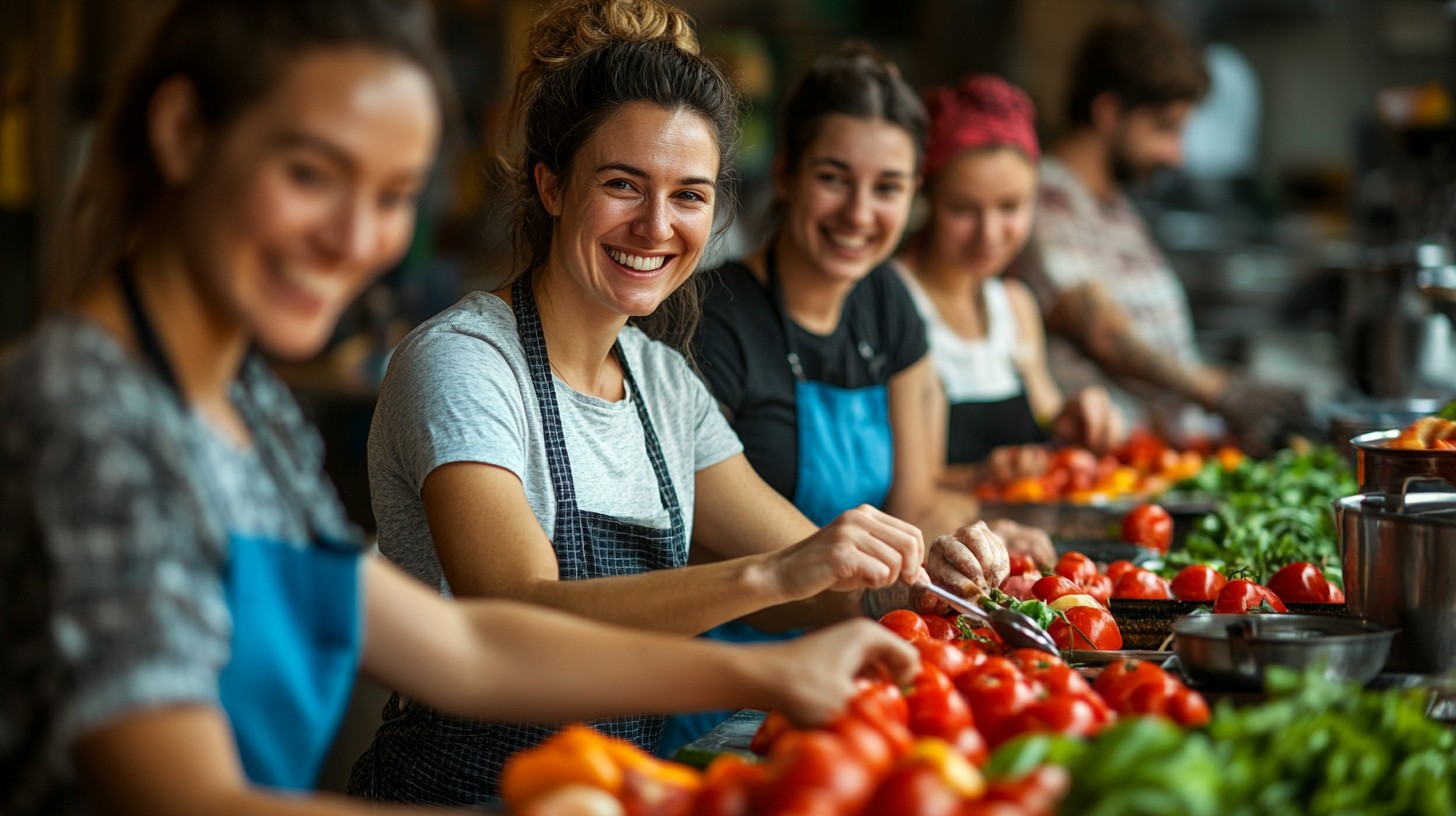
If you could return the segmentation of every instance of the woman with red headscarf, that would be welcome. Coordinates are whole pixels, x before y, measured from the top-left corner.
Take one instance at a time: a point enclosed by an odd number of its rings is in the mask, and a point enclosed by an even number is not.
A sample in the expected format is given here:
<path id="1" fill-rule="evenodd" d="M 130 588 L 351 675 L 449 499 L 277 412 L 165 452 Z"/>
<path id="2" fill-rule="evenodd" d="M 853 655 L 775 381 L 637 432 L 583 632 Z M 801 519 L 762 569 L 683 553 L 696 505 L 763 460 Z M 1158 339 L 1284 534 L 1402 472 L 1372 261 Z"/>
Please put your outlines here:
<path id="1" fill-rule="evenodd" d="M 1000 479 L 1034 473 L 1044 468 L 1045 452 L 1039 444 L 1050 436 L 1099 451 L 1108 449 L 1122 436 L 1123 420 L 1102 389 L 1088 389 L 1065 399 L 1047 370 L 1043 324 L 1033 295 L 1022 282 L 1001 277 L 1029 238 L 1036 200 L 1038 144 L 1034 128 L 1034 107 L 1024 92 L 996 76 L 970 76 L 954 88 L 934 88 L 925 95 L 930 124 L 924 163 L 924 192 L 931 206 L 926 226 L 908 242 L 900 256 L 902 276 L 927 324 L 933 363 L 948 398 L 948 421 L 943 424 L 947 484 L 968 485 L 986 467 Z"/>

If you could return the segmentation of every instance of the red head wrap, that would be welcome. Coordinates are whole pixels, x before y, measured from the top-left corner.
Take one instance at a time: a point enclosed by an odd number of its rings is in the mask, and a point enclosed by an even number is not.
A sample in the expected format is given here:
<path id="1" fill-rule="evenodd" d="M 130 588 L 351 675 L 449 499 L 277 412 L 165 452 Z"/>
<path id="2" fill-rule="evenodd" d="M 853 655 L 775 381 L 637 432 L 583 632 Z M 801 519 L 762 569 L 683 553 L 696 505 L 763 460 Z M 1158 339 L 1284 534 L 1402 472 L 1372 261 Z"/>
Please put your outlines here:
<path id="1" fill-rule="evenodd" d="M 933 178 L 959 151 L 976 148 L 1008 147 L 1020 150 L 1034 163 L 1040 155 L 1034 127 L 1035 108 L 1030 99 L 1021 89 L 994 75 L 977 75 L 964 79 L 956 88 L 940 87 L 930 89 L 925 95 L 926 106 L 931 120 L 924 163 L 924 176 Z"/>

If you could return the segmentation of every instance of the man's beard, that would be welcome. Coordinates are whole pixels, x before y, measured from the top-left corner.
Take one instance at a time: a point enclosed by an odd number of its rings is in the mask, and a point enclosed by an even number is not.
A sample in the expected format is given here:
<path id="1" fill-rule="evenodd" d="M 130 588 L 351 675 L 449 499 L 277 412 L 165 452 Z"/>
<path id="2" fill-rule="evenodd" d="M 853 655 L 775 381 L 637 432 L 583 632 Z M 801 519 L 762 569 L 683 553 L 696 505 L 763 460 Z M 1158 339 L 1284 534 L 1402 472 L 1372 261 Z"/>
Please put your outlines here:
<path id="1" fill-rule="evenodd" d="M 1144 183 L 1150 180 L 1161 167 L 1160 163 L 1145 164 L 1136 162 L 1121 144 L 1114 144 L 1109 157 L 1111 173 L 1116 181 L 1120 186 L 1126 186 Z"/>

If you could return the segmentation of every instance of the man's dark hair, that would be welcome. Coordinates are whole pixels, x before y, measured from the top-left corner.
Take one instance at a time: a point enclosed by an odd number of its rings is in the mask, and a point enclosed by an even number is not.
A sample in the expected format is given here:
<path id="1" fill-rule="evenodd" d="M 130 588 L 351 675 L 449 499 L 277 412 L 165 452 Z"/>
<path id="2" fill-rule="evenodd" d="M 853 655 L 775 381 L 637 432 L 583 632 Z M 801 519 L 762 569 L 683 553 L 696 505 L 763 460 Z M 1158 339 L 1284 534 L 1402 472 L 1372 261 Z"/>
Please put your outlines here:
<path id="1" fill-rule="evenodd" d="M 1200 48 L 1173 22 L 1155 13 L 1134 16 L 1110 18 L 1095 25 L 1085 36 L 1075 59 L 1067 110 L 1069 123 L 1075 126 L 1090 124 L 1093 100 L 1108 91 L 1117 97 L 1125 110 L 1141 108 L 1158 108 L 1181 102 L 1197 102 L 1209 89 L 1209 79 Z"/>

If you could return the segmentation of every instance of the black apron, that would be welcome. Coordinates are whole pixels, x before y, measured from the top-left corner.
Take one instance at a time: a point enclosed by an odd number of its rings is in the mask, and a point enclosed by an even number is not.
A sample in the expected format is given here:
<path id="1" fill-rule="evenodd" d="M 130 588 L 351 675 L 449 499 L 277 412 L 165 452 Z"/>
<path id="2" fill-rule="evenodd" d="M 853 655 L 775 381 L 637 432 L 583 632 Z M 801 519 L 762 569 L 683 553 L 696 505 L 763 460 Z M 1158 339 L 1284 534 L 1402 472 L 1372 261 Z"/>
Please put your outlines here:
<path id="1" fill-rule="evenodd" d="M 1024 387 L 1021 392 L 1002 400 L 955 403 L 949 406 L 947 445 L 947 464 L 974 464 L 984 461 L 996 447 L 1044 443 L 1047 437 L 1036 421 Z"/>
<path id="2" fill-rule="evenodd" d="M 556 500 L 556 529 L 553 543 L 562 581 L 641 573 L 684 566 L 687 559 L 687 534 L 678 498 L 644 401 L 619 344 L 613 348 L 623 369 L 629 397 L 636 407 L 660 496 L 671 522 L 666 530 L 626 523 L 610 516 L 579 509 L 545 341 L 528 276 L 517 281 L 512 288 L 513 309 L 540 410 L 547 459 Z M 510 756 L 545 740 L 558 729 L 518 723 L 474 721 L 450 716 L 393 694 L 383 710 L 384 721 L 370 747 L 355 764 L 348 788 L 351 794 L 377 800 L 460 805 L 490 804 L 496 796 L 501 769 Z M 655 750 L 663 725 L 662 716 L 633 716 L 591 722 L 595 728 L 638 745 L 649 752 Z"/>

